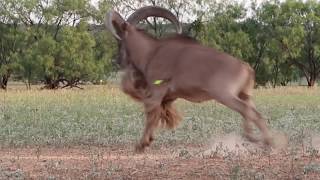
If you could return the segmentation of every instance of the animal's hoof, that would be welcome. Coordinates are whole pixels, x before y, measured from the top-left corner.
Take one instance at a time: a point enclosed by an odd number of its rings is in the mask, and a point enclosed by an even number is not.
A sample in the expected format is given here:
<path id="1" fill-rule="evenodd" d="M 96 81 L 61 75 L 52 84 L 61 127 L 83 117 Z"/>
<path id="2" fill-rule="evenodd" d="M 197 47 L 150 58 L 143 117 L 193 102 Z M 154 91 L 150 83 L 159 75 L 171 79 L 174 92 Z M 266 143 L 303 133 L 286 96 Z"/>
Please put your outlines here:
<path id="1" fill-rule="evenodd" d="M 154 142 L 154 140 L 153 136 L 150 136 L 149 140 L 150 144 L 153 140 Z"/>
<path id="2" fill-rule="evenodd" d="M 259 139 L 255 137 L 251 134 L 243 133 L 245 134 L 243 134 L 245 138 L 249 141 L 253 143 L 256 143 L 260 141 Z"/>
<path id="3" fill-rule="evenodd" d="M 265 145 L 269 147 L 274 147 L 275 146 L 272 138 L 270 136 L 269 138 L 265 138 L 263 142 L 264 144 Z"/>
<path id="4" fill-rule="evenodd" d="M 141 144 L 137 144 L 135 147 L 135 152 L 138 153 L 144 153 L 145 149 L 145 148 L 146 147 Z"/>

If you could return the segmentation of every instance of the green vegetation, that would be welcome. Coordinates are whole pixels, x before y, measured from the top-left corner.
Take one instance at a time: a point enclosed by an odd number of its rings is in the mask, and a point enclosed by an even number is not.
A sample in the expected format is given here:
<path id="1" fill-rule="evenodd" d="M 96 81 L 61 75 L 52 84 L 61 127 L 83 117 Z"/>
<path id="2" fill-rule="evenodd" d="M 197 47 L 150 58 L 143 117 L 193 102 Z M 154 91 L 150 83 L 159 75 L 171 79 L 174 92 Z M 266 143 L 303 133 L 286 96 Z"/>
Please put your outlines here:
<path id="1" fill-rule="evenodd" d="M 55 0 L 51 1 L 37 0 L 5 0 L 0 2 L 0 75 L 1 79 L 0 84 L 1 88 L 6 89 L 9 78 L 25 82 L 29 89 L 33 83 L 43 82 L 47 89 L 55 89 L 61 87 L 77 87 L 77 84 L 82 81 L 88 81 L 96 83 L 103 79 L 112 71 L 111 58 L 115 51 L 115 43 L 111 36 L 108 35 L 105 30 L 95 24 L 102 24 L 104 15 L 101 11 L 106 5 L 100 2 L 99 9 L 94 8 L 89 1 L 83 0 L 72 1 L 74 0 Z M 89 22 L 96 22 L 94 24 Z"/>
<path id="2" fill-rule="evenodd" d="M 101 0 L 97 1 L 81 0 L 0 0 L 0 179 L 23 179 L 28 178 L 57 179 L 66 179 L 83 177 L 83 179 L 143 179 L 152 177 L 165 178 L 180 177 L 184 178 L 243 179 L 315 179 L 319 177 L 320 89 L 308 87 L 316 86 L 320 73 L 320 2 L 316 0 L 269 0 L 259 4 L 254 0 L 247 1 L 231 0 L 227 1 L 215 0 Z M 262 113 L 271 129 L 288 135 L 290 145 L 284 151 L 275 154 L 262 150 L 251 152 L 247 155 L 235 152 L 233 148 L 219 149 L 207 148 L 217 137 L 235 133 L 240 140 L 242 116 L 213 101 L 198 104 L 179 99 L 176 104 L 184 119 L 175 131 L 162 129 L 157 132 L 150 154 L 133 155 L 133 144 L 140 139 L 145 118 L 142 106 L 120 92 L 117 79 L 112 76 L 118 72 L 113 63 L 117 53 L 117 43 L 104 26 L 104 17 L 107 11 L 114 9 L 127 18 L 134 10 L 147 5 L 156 5 L 164 7 L 175 13 L 182 23 L 183 33 L 194 38 L 203 44 L 228 53 L 249 63 L 256 72 L 257 89 L 253 90 L 258 111 Z M 159 18 L 149 18 L 139 24 L 147 31 L 157 37 L 163 37 L 174 31 L 173 26 L 166 20 Z M 301 84 L 301 79 L 305 80 L 307 87 L 289 86 Z M 67 87 L 84 89 L 63 89 Z M 274 89 L 263 88 L 271 85 Z"/>
<path id="3" fill-rule="evenodd" d="M 91 1 L 83 0 L 1 0 L 0 5 L 0 88 L 6 89 L 9 80 L 16 80 L 24 82 L 29 89 L 32 84 L 43 84 L 43 88 L 54 89 L 68 87 L 78 87 L 78 83 L 87 82 L 97 84 L 105 82 L 115 69 L 112 62 L 117 52 L 116 42 L 103 25 L 106 12 L 112 8 L 117 10 L 125 17 L 131 14 L 133 10 L 146 5 L 158 5 L 169 9 L 177 15 L 182 22 L 184 33 L 198 40 L 203 44 L 231 54 L 249 63 L 256 70 L 257 85 L 286 86 L 290 82 L 303 78 L 307 81 L 307 86 L 314 86 L 320 73 L 320 3 L 315 0 L 302 1 L 298 0 L 288 0 L 284 1 L 272 0 L 257 4 L 254 0 L 244 3 L 234 0 L 228 1 L 200 0 L 193 2 L 182 0 L 161 1 L 157 0 L 138 1 L 134 0 L 102 0 L 95 4 Z M 146 30 L 158 37 L 162 37 L 173 30 L 169 22 L 159 18 L 150 18 L 140 23 Z"/>
<path id="4" fill-rule="evenodd" d="M 61 90 L 57 91 L 43 90 L 12 90 L 0 93 L 0 146 L 34 146 L 39 145 L 68 146 L 88 144 L 93 145 L 109 145 L 134 143 L 139 139 L 143 126 L 144 116 L 142 107 L 123 94 L 118 88 L 110 86 L 89 86 L 84 90 Z M 320 133 L 319 111 L 320 107 L 320 89 L 295 88 L 259 89 L 255 91 L 255 98 L 258 109 L 266 118 L 271 127 L 275 130 L 287 133 L 293 142 L 306 138 L 311 132 Z M 184 120 L 175 131 L 169 130 L 161 130 L 157 133 L 156 144 L 206 143 L 211 138 L 221 134 L 242 131 L 241 124 L 242 116 L 212 101 L 201 104 L 190 103 L 180 99 L 176 104 L 184 116 Z"/>

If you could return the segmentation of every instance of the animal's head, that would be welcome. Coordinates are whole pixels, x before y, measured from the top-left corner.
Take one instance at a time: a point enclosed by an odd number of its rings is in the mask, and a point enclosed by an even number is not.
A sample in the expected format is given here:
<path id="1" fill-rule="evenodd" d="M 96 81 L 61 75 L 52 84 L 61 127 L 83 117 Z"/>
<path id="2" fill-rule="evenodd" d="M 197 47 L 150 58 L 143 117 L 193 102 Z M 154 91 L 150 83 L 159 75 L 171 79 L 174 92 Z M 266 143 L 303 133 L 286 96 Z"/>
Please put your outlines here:
<path id="1" fill-rule="evenodd" d="M 130 54 L 128 54 L 127 49 L 128 46 L 134 46 L 134 42 L 139 43 L 139 38 L 146 37 L 144 32 L 140 29 L 135 26 L 141 21 L 151 16 L 157 17 L 161 17 L 169 20 L 175 25 L 177 33 L 181 34 L 182 31 L 181 26 L 176 16 L 167 9 L 155 6 L 148 6 L 139 9 L 129 16 L 128 20 L 124 20 L 122 16 L 118 12 L 114 11 L 109 12 L 106 17 L 106 24 L 107 28 L 113 35 L 117 39 L 118 43 L 118 54 L 116 59 L 116 63 L 122 68 L 126 67 L 129 64 Z M 133 43 L 129 44 L 127 39 L 134 39 Z"/>

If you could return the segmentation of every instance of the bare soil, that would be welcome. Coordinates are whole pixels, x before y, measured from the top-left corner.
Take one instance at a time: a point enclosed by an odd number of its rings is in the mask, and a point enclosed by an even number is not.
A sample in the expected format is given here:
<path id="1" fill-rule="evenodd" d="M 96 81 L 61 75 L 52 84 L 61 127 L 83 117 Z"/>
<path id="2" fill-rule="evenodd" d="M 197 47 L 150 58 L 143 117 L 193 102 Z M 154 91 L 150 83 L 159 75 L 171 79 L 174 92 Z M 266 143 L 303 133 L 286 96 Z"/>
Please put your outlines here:
<path id="1" fill-rule="evenodd" d="M 167 147 L 155 145 L 147 149 L 145 153 L 141 154 L 135 154 L 131 145 L 126 146 L 96 147 L 83 146 L 64 148 L 52 148 L 48 147 L 30 148 L 4 148 L 0 149 L 0 179 L 320 179 L 320 158 L 317 153 L 299 150 L 299 151 L 288 150 L 276 153 L 272 153 L 265 151 L 245 153 L 221 151 L 220 152 L 212 150 L 208 153 L 210 147 L 202 145 L 180 145 Z"/>

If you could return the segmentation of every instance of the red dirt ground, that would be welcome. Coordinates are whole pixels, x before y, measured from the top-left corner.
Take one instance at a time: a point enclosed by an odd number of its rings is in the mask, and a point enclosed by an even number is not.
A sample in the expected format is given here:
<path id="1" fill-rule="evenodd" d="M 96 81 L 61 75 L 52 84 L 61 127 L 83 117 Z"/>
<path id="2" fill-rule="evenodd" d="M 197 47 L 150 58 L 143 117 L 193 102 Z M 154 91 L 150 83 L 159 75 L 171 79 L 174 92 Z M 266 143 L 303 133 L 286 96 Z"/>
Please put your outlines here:
<path id="1" fill-rule="evenodd" d="M 51 148 L 47 147 L 43 148 L 18 148 L 12 149 L 6 148 L 0 149 L 0 179 L 12 179 L 16 178 L 35 179 L 320 179 L 320 157 L 306 152 L 293 153 L 283 152 L 275 154 L 265 153 L 253 153 L 249 154 L 235 153 L 215 153 L 202 155 L 208 147 L 193 145 L 181 146 L 163 147 L 154 146 L 146 150 L 145 154 L 134 154 L 132 146 L 94 147 Z"/>

